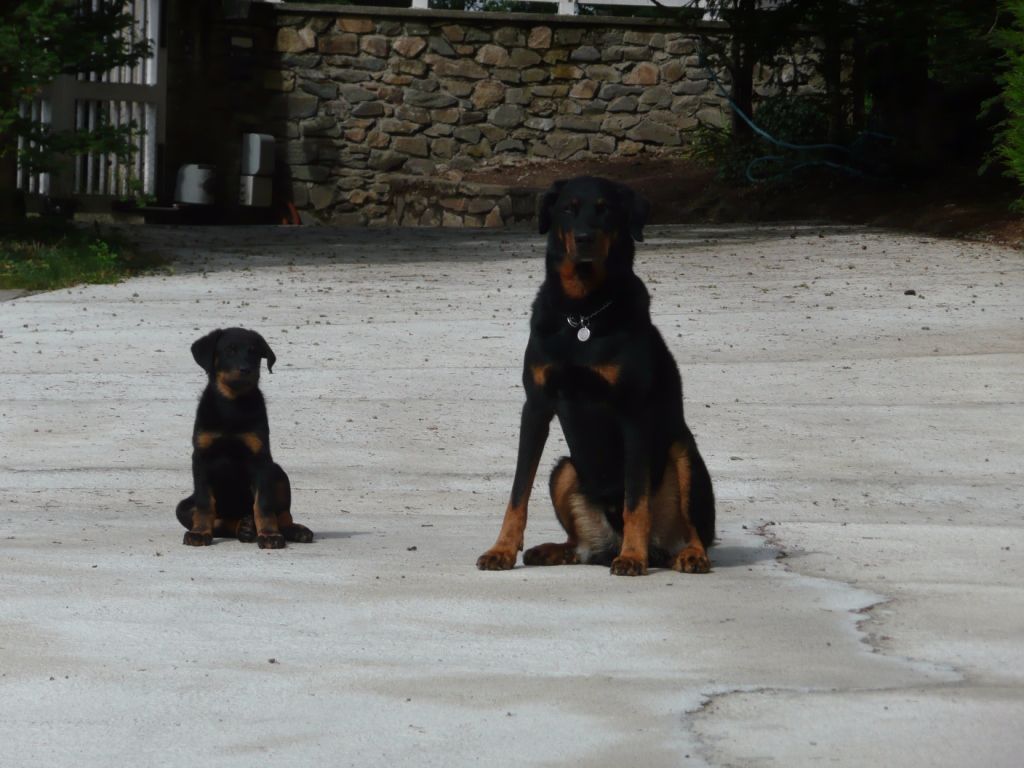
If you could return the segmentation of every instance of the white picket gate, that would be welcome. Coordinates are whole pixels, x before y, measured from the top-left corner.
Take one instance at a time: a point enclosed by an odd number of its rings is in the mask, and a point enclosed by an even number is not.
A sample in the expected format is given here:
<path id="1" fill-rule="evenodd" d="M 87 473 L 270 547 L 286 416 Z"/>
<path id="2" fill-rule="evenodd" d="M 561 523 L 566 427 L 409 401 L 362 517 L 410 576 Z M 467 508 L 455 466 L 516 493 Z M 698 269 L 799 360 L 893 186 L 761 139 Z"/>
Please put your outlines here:
<path id="1" fill-rule="evenodd" d="M 19 187 L 30 194 L 107 198 L 126 198 L 139 194 L 154 195 L 156 191 L 157 146 L 164 141 L 164 116 L 166 96 L 165 70 L 166 57 L 159 40 L 162 0 L 132 0 L 128 9 L 134 19 L 133 40 L 147 39 L 151 41 L 151 55 L 133 66 L 116 68 L 107 72 L 60 76 L 33 101 L 22 106 L 22 114 L 57 131 L 88 130 L 103 120 L 114 126 L 134 125 L 133 140 L 134 149 L 130 162 L 120 162 L 114 155 L 93 153 L 70 158 L 60 173 L 35 173 L 19 168 Z"/>

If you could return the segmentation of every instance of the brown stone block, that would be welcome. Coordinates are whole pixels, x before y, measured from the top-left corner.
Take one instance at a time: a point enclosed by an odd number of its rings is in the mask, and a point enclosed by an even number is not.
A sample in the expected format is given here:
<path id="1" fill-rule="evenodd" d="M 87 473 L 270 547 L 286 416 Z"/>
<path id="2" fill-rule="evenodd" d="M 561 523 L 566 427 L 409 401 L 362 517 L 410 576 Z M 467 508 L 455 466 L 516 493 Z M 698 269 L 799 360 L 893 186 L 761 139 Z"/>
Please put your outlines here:
<path id="1" fill-rule="evenodd" d="M 413 58 L 419 55 L 427 46 L 427 42 L 422 37 L 414 36 L 404 36 L 397 39 L 393 44 L 393 49 L 402 56 L 408 58 Z"/>
<path id="2" fill-rule="evenodd" d="M 534 49 L 547 49 L 551 47 L 552 41 L 552 31 L 550 27 L 544 26 L 538 26 L 531 29 L 527 41 L 527 47 Z"/>
<path id="3" fill-rule="evenodd" d="M 592 80 L 584 79 L 574 84 L 569 93 L 569 97 L 583 99 L 592 99 L 597 92 L 599 87 L 598 83 Z"/>
<path id="4" fill-rule="evenodd" d="M 316 33 L 309 26 L 298 29 L 290 27 L 284 27 L 278 30 L 275 49 L 280 52 L 287 53 L 299 53 L 313 49 L 316 45 Z"/>
<path id="5" fill-rule="evenodd" d="M 345 32 L 364 34 L 373 32 L 375 28 L 374 22 L 370 19 L 363 17 L 359 17 L 351 18 L 345 17 L 337 19 L 337 27 Z"/>
<path id="6" fill-rule="evenodd" d="M 465 30 L 460 25 L 446 25 L 441 27 L 441 31 L 444 36 L 449 42 L 456 43 L 462 42 L 465 38 Z"/>
<path id="7" fill-rule="evenodd" d="M 429 146 L 426 138 L 422 136 L 401 136 L 395 138 L 392 142 L 392 149 L 416 157 L 424 158 L 429 156 Z"/>
<path id="8" fill-rule="evenodd" d="M 360 49 L 369 54 L 380 57 L 385 57 L 388 53 L 388 38 L 381 36 L 374 35 L 372 36 L 364 36 L 360 42 Z"/>
<path id="9" fill-rule="evenodd" d="M 660 73 L 659 69 L 655 64 L 648 62 L 641 62 L 634 67 L 623 79 L 623 83 L 630 85 L 654 85 L 658 83 L 660 78 Z"/>
<path id="10" fill-rule="evenodd" d="M 486 80 L 478 82 L 473 90 L 472 101 L 474 105 L 477 109 L 485 109 L 499 104 L 503 101 L 506 90 L 506 86 L 499 82 L 492 80 Z"/>
<path id="11" fill-rule="evenodd" d="M 326 54 L 333 54 L 352 55 L 357 54 L 359 50 L 358 39 L 354 34 L 347 33 L 324 36 L 319 41 L 319 51 Z"/>
<path id="12" fill-rule="evenodd" d="M 477 53 L 475 59 L 478 63 L 490 66 L 504 66 L 508 63 L 510 58 L 509 53 L 506 49 L 500 46 L 492 44 L 487 44 L 482 46 Z"/>

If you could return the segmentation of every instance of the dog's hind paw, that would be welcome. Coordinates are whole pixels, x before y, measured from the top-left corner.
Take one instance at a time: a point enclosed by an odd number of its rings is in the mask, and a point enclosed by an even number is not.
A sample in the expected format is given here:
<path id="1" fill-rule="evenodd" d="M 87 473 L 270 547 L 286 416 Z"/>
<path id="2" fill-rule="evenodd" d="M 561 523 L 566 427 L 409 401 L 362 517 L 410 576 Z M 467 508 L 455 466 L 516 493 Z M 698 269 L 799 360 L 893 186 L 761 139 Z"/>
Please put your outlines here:
<path id="1" fill-rule="evenodd" d="M 524 552 L 523 563 L 528 566 L 549 566 L 578 564 L 580 561 L 574 545 L 554 543 L 546 543 L 534 547 Z"/>
<path id="2" fill-rule="evenodd" d="M 282 533 L 287 541 L 301 543 L 311 543 L 314 539 L 314 535 L 312 531 L 305 526 L 298 524 L 293 524 L 282 529 Z"/>
<path id="3" fill-rule="evenodd" d="M 254 521 L 251 519 L 243 519 L 238 523 L 236 534 L 238 541 L 247 543 L 256 541 L 257 536 Z"/>
<path id="4" fill-rule="evenodd" d="M 193 546 L 207 546 L 213 543 L 213 535 L 210 533 L 200 533 L 189 531 L 184 534 L 183 543 L 184 545 Z"/>

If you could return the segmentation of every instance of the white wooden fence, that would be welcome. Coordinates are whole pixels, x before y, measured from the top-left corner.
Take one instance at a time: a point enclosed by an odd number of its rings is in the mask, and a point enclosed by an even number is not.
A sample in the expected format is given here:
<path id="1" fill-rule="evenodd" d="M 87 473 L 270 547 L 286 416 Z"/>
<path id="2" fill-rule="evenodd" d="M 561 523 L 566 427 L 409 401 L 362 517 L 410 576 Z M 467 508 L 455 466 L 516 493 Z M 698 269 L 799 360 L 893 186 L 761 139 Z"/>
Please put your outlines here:
<path id="1" fill-rule="evenodd" d="M 33 101 L 22 105 L 22 115 L 55 131 L 79 131 L 95 128 L 101 121 L 116 127 L 134 125 L 133 138 L 134 151 L 129 162 L 121 162 L 113 155 L 92 153 L 71 158 L 60 174 L 30 172 L 24 168 L 19 168 L 19 188 L 33 194 L 67 196 L 130 197 L 139 193 L 151 195 L 156 193 L 157 146 L 164 141 L 165 81 L 165 56 L 159 45 L 160 16 L 162 0 L 132 0 L 128 8 L 135 21 L 132 31 L 132 40 L 150 39 L 152 55 L 133 66 L 116 68 L 107 72 L 60 76 Z"/>

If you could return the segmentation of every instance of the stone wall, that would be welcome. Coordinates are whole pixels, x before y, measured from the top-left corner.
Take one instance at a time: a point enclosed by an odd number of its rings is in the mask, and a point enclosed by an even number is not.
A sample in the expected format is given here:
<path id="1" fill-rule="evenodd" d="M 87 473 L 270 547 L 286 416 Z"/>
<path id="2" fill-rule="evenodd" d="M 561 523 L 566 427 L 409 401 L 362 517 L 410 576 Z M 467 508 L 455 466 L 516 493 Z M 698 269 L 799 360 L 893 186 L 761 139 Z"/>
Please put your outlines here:
<path id="1" fill-rule="evenodd" d="M 258 72 L 256 89 L 246 89 L 238 109 L 252 129 L 276 134 L 283 172 L 277 180 L 305 220 L 347 224 L 504 225 L 533 215 L 505 189 L 468 187 L 464 175 L 485 165 L 681 151 L 698 122 L 724 123 L 723 103 L 697 60 L 696 42 L 662 21 L 524 14 L 488 14 L 309 5 L 253 5 L 248 18 L 231 32 L 232 53 Z"/>

